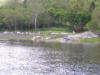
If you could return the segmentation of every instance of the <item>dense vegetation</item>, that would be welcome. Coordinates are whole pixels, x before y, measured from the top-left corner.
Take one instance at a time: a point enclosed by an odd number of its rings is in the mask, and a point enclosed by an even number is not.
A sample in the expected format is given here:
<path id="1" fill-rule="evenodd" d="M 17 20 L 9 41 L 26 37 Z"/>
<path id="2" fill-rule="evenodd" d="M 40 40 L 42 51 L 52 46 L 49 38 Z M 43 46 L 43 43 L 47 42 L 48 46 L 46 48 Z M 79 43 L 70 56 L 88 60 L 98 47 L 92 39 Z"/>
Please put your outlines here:
<path id="1" fill-rule="evenodd" d="M 23 0 L 25 1 L 17 0 L 8 0 L 5 4 L 0 7 L 0 29 L 1 31 L 6 30 L 33 30 L 33 28 L 36 32 L 37 28 L 48 28 L 52 27 L 56 25 L 56 27 L 60 25 L 61 26 L 66 25 L 66 27 L 71 27 L 73 29 L 77 26 L 87 27 L 88 29 L 93 30 L 100 31 L 100 14 L 99 16 L 100 10 L 100 1 L 98 0 Z"/>

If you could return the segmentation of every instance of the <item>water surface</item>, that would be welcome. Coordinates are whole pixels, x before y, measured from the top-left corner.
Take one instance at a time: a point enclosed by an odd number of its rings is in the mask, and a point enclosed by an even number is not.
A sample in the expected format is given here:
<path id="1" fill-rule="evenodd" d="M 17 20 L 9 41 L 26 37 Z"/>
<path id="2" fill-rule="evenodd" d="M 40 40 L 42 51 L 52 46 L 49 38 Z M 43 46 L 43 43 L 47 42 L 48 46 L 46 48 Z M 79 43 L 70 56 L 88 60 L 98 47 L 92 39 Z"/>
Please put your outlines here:
<path id="1" fill-rule="evenodd" d="M 100 44 L 69 44 L 51 43 L 38 43 L 30 41 L 9 41 L 5 40 L 7 41 L 0 41 L 0 75 L 100 75 Z"/>

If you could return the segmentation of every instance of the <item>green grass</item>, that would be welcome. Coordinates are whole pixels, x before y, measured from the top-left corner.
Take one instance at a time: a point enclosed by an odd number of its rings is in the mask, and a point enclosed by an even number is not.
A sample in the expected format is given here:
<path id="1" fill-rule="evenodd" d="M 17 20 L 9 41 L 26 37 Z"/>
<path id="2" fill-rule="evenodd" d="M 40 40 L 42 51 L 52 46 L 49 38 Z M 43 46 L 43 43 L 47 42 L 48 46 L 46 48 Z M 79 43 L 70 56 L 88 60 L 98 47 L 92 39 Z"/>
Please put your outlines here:
<path id="1" fill-rule="evenodd" d="M 4 39 L 11 40 L 31 40 L 31 38 L 22 38 L 10 37 L 0 37 L 0 39 Z"/>
<path id="2" fill-rule="evenodd" d="M 50 34 L 49 30 L 50 31 L 57 33 L 66 32 L 72 33 L 71 32 L 73 31 L 71 26 L 64 25 L 60 24 L 54 24 L 56 25 L 52 25 L 52 27 L 45 27 L 37 28 L 37 32 L 45 33 L 46 34 Z M 30 29 L 32 30 L 16 30 L 17 33 L 18 32 L 26 32 L 35 33 L 34 29 Z M 14 30 L 12 30 L 9 32 L 15 32 Z M 9 30 L 3 30 L 5 31 L 9 31 Z"/>
<path id="3" fill-rule="evenodd" d="M 66 32 L 71 32 L 71 29 L 70 29 L 66 27 L 65 28 L 63 27 L 53 27 L 49 28 L 41 28 L 37 30 L 44 31 L 52 31 L 63 32 L 61 31 Z"/>
<path id="4" fill-rule="evenodd" d="M 64 25 L 55 25 L 51 27 L 46 28 L 48 27 L 44 28 L 37 28 L 37 34 L 39 32 L 43 34 L 43 36 L 41 37 L 46 38 L 52 34 L 50 33 L 63 33 L 61 32 L 67 33 L 71 33 L 72 32 L 72 28 L 70 26 Z M 1 35 L 0 39 L 4 39 L 13 40 L 30 40 L 32 38 L 23 38 L 9 37 L 2 37 Z M 57 38 L 60 37 L 58 38 L 63 37 L 65 36 L 58 35 L 51 38 Z M 35 33 L 35 31 L 33 30 L 29 30 L 31 31 L 22 31 L 25 32 Z M 20 30 L 17 30 L 16 32 L 20 32 Z M 15 32 L 16 31 L 13 31 L 11 32 Z"/>
<path id="5" fill-rule="evenodd" d="M 49 34 L 53 32 L 54 33 L 60 33 L 64 32 L 67 33 L 71 33 L 72 31 L 71 27 L 65 26 L 57 26 L 59 27 L 55 26 L 54 27 L 46 28 L 38 28 L 38 30 L 37 31 L 42 33 L 45 34 Z"/>
<path id="6" fill-rule="evenodd" d="M 94 37 L 96 38 L 86 39 L 80 39 L 79 38 L 80 42 L 91 43 L 100 43 L 100 37 Z"/>

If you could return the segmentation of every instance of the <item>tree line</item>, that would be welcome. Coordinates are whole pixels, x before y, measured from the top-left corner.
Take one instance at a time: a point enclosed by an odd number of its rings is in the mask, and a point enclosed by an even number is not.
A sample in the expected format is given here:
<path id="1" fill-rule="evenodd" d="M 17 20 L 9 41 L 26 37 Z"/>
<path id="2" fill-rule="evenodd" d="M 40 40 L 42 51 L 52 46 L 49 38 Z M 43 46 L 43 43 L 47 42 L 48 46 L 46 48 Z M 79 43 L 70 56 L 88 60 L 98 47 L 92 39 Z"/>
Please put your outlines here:
<path id="1" fill-rule="evenodd" d="M 18 0 L 8 0 L 4 5 L 0 6 L 0 28 L 1 32 L 3 30 L 32 30 L 36 31 L 38 27 L 39 28 L 45 28 L 54 26 L 55 24 L 58 25 L 66 25 L 70 26 L 74 29 L 76 26 L 80 26 L 88 28 L 89 30 L 100 31 L 100 14 L 99 16 L 100 10 L 100 1 L 98 0 L 22 0 L 24 1 Z"/>

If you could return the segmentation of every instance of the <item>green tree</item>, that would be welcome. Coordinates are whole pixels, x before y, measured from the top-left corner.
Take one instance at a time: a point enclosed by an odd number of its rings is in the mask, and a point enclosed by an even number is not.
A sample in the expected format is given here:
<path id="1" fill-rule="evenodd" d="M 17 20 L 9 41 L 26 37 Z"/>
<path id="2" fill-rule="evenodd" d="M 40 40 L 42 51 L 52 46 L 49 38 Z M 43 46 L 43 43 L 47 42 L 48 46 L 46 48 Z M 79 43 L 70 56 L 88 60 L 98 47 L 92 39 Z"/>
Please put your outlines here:
<path id="1" fill-rule="evenodd" d="M 96 8 L 93 13 L 92 18 L 92 20 L 87 24 L 87 28 L 91 30 L 100 32 L 100 7 L 96 7 Z"/>
<path id="2" fill-rule="evenodd" d="M 32 1 L 34 0 L 29 0 L 27 5 L 28 11 L 31 13 L 29 15 L 33 16 L 30 18 L 34 24 L 33 24 L 35 28 L 35 33 L 37 30 L 37 25 L 38 17 L 43 11 L 44 13 L 44 8 L 43 1 L 39 0 L 36 0 Z"/>
<path id="3" fill-rule="evenodd" d="M 67 18 L 69 19 L 67 19 L 70 24 L 74 26 L 80 25 L 84 25 L 83 26 L 88 23 L 91 19 L 91 14 L 90 13 L 85 11 L 80 11 L 82 12 L 69 12 Z"/>
<path id="4" fill-rule="evenodd" d="M 48 11 L 53 18 L 54 16 L 55 21 L 57 22 L 55 23 L 61 23 L 62 24 L 66 23 L 67 15 L 67 11 L 63 9 L 58 9 L 50 8 Z"/>

